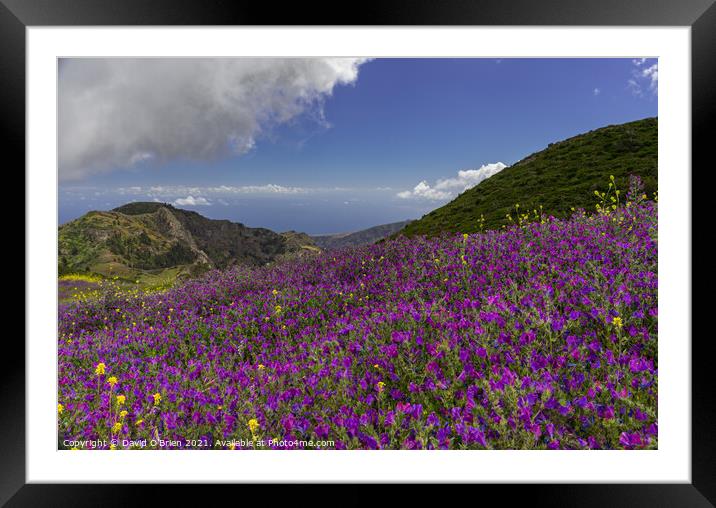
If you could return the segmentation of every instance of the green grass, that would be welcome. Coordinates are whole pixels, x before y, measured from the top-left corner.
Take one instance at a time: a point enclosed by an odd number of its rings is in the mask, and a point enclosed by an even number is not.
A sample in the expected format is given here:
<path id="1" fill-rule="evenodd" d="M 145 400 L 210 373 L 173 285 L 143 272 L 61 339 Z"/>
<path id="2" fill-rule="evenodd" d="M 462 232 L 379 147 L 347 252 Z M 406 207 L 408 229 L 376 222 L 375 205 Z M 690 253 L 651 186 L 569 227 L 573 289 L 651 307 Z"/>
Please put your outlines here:
<path id="1" fill-rule="evenodd" d="M 182 243 L 174 242 L 157 232 L 140 216 L 128 216 L 121 213 L 94 211 L 60 227 L 58 241 L 58 268 L 60 275 L 71 273 L 93 273 L 109 278 L 117 277 L 132 280 L 147 272 L 155 272 L 170 266 L 179 266 L 192 263 L 194 256 L 188 247 Z"/>
<path id="2" fill-rule="evenodd" d="M 594 209 L 594 190 L 602 190 L 603 182 L 613 174 L 618 188 L 627 189 L 629 174 L 640 175 L 645 185 L 645 191 L 650 195 L 657 190 L 657 144 L 658 122 L 655 117 L 602 128 L 550 145 L 544 150 L 528 157 L 466 191 L 446 205 L 431 212 L 407 226 L 397 234 L 409 235 L 436 235 L 446 231 L 470 233 L 499 228 L 507 223 L 506 214 L 515 215 L 515 205 L 519 204 L 521 213 L 531 212 L 541 206 L 544 213 L 558 217 L 567 217 L 573 208 Z"/>
<path id="3" fill-rule="evenodd" d="M 58 277 L 59 287 L 59 303 L 67 303 L 77 300 L 90 300 L 102 296 L 107 288 L 122 293 L 144 293 L 168 290 L 184 277 L 195 275 L 192 271 L 194 267 L 190 265 L 184 265 L 150 271 L 133 270 L 123 266 L 119 265 L 122 270 L 116 270 L 117 274 L 113 276 L 101 276 L 98 272 L 65 274 Z M 107 268 L 100 266 L 99 270 Z"/>

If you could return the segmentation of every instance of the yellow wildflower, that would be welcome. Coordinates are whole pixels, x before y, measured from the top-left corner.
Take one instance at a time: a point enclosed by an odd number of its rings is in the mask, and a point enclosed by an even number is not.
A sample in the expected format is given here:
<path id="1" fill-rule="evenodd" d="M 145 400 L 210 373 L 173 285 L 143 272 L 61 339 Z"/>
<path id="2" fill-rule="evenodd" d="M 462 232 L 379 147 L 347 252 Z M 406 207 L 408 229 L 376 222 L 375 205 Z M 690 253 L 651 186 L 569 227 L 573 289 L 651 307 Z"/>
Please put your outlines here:
<path id="1" fill-rule="evenodd" d="M 114 444 L 110 444 L 110 450 L 116 450 L 116 445 Z"/>
<path id="2" fill-rule="evenodd" d="M 127 416 L 128 412 L 129 411 L 123 410 L 119 413 L 120 418 L 123 418 Z"/>
<path id="3" fill-rule="evenodd" d="M 250 430 L 252 434 L 255 434 L 256 430 L 258 430 L 259 426 L 259 423 L 257 419 L 253 418 L 248 421 L 248 425 Z"/>
<path id="4" fill-rule="evenodd" d="M 143 423 L 143 419 L 138 419 L 137 421 L 136 419 L 135 425 L 139 426 L 140 425 Z"/>
<path id="5" fill-rule="evenodd" d="M 117 404 L 120 405 L 124 404 L 126 400 L 126 396 L 124 395 L 118 395 L 116 396 Z"/>
<path id="6" fill-rule="evenodd" d="M 117 433 L 121 430 L 122 426 L 123 425 L 119 422 L 116 422 L 112 427 L 112 429 L 111 429 L 113 433 Z"/>
<path id="7" fill-rule="evenodd" d="M 64 407 L 60 402 L 57 406 L 58 414 L 60 414 L 64 411 Z"/>
<path id="8" fill-rule="evenodd" d="M 272 293 L 274 296 L 278 295 L 278 292 L 275 288 L 272 292 Z"/>
<path id="9" fill-rule="evenodd" d="M 154 405 L 158 405 L 161 400 L 161 396 L 158 392 L 154 394 L 153 393 Z"/>
<path id="10" fill-rule="evenodd" d="M 265 368 L 266 367 L 262 364 L 259 364 L 258 367 L 259 370 L 264 370 Z"/>
<path id="11" fill-rule="evenodd" d="M 100 362 L 101 363 L 98 363 L 95 369 L 95 374 L 98 375 L 103 375 L 105 372 L 106 366 L 104 363 Z"/>
<path id="12" fill-rule="evenodd" d="M 381 381 L 377 383 L 377 388 L 378 392 L 382 392 L 384 390 L 385 384 L 383 381 Z"/>
<path id="13" fill-rule="evenodd" d="M 612 324 L 618 327 L 619 328 L 621 328 L 623 325 L 621 317 L 617 317 L 619 316 L 612 318 Z"/>
<path id="14" fill-rule="evenodd" d="M 107 381 L 110 386 L 113 387 L 118 381 L 117 377 L 115 376 L 110 376 Z"/>
<path id="15" fill-rule="evenodd" d="M 276 305 L 275 307 L 275 311 L 278 315 L 279 314 L 282 312 L 282 307 L 280 305 Z"/>

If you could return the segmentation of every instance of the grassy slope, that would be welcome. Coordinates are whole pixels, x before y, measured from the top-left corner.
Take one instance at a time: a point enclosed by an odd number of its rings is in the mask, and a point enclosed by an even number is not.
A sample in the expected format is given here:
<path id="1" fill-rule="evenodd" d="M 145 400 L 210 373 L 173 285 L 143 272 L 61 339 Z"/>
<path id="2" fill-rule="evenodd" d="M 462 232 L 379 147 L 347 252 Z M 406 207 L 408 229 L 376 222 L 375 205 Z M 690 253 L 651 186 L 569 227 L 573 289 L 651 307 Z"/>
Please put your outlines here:
<path id="1" fill-rule="evenodd" d="M 173 252 L 174 244 L 171 240 L 159 234 L 138 218 L 119 213 L 95 211 L 90 212 L 78 219 L 60 227 L 58 240 L 59 268 L 60 275 L 71 273 L 89 273 L 112 279 L 117 277 L 121 280 L 137 284 L 142 287 L 159 287 L 168 285 L 181 275 L 192 273 L 193 267 L 182 259 L 174 266 L 166 267 L 161 264 Z"/>
<path id="2" fill-rule="evenodd" d="M 222 268 L 234 263 L 260 265 L 295 254 L 300 255 L 320 252 L 308 235 L 291 231 L 281 235 L 263 228 L 251 228 L 225 220 L 211 220 L 195 212 L 175 208 L 168 204 L 139 202 L 125 205 L 110 211 L 94 211 L 59 227 L 58 243 L 58 270 L 60 275 L 77 274 L 94 274 L 119 284 L 128 284 L 133 288 L 153 288 L 170 286 L 176 279 L 199 274 L 207 268 L 209 260 L 217 267 Z M 68 281 L 64 281 L 69 293 L 72 288 Z"/>
<path id="3" fill-rule="evenodd" d="M 528 157 L 468 190 L 446 205 L 431 212 L 406 227 L 399 233 L 409 236 L 419 234 L 434 235 L 445 231 L 456 232 L 480 232 L 480 215 L 484 216 L 484 229 L 495 229 L 506 223 L 506 214 L 514 212 L 514 205 L 520 203 L 520 212 L 531 211 L 541 205 L 545 214 L 563 217 L 573 208 L 594 209 L 594 190 L 603 190 L 610 174 L 615 176 L 617 187 L 626 191 L 628 175 L 633 174 L 641 176 L 649 195 L 657 189 L 657 118 L 649 118 L 638 121 L 602 128 L 550 145 L 544 150 Z"/>
<path id="4" fill-rule="evenodd" d="M 64 271 L 73 272 L 88 271 L 103 274 L 103 267 L 110 267 L 114 265 L 132 266 L 136 260 L 158 251 L 169 251 L 172 243 L 135 218 L 111 212 L 90 212 L 80 218 L 60 227 L 58 242 L 60 261 L 60 265 L 67 267 Z M 127 254 L 121 252 L 125 246 L 132 249 L 126 248 Z M 161 268 L 158 266 L 147 266 L 146 268 Z"/>

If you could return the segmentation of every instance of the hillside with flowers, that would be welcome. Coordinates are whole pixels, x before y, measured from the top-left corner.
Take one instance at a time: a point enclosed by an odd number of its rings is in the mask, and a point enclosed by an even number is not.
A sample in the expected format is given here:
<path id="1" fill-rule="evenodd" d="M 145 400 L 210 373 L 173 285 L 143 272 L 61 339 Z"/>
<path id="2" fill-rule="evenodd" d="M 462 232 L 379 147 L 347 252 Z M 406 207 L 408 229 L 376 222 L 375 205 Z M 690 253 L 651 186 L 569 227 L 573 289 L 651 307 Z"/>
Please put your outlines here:
<path id="1" fill-rule="evenodd" d="M 596 192 L 597 212 L 578 210 L 564 218 L 516 211 L 513 222 L 498 230 L 391 239 L 380 244 L 336 251 L 262 267 L 236 266 L 223 271 L 215 270 L 167 291 L 154 293 L 115 291 L 109 284 L 94 298 L 73 302 L 60 307 L 58 354 L 58 426 L 60 447 L 77 447 L 91 441 L 99 448 L 154 448 L 521 449 L 655 449 L 658 445 L 657 392 L 657 201 L 634 176 L 628 193 L 617 193 L 614 178 Z"/>

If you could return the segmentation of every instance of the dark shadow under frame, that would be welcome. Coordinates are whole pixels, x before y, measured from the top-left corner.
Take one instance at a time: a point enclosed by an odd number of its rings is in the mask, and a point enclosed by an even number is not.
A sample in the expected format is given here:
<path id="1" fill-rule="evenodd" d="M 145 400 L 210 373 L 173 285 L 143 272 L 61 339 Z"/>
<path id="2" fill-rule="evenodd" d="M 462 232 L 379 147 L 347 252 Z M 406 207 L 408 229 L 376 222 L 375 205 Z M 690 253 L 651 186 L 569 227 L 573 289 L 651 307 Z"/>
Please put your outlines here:
<path id="1" fill-rule="evenodd" d="M 692 166 L 707 172 L 713 143 L 709 128 L 716 117 L 716 7 L 713 0 L 543 0 L 444 0 L 439 3 L 430 0 L 362 2 L 353 8 L 330 12 L 317 4 L 293 3 L 276 7 L 268 4 L 191 0 L 11 0 L 0 0 L 0 123 L 3 129 L 2 144 L 7 166 L 25 167 L 25 30 L 26 26 L 119 25 L 436 25 L 692 26 Z M 513 503 L 522 498 L 532 505 L 565 506 L 704 506 L 716 506 L 716 429 L 710 345 L 712 334 L 692 334 L 692 484 L 479 485 L 481 500 L 487 492 Z M 166 504 L 178 495 L 187 500 L 189 486 L 131 486 L 50 484 L 25 484 L 25 349 L 20 341 L 6 337 L 0 391 L 0 504 L 10 506 L 140 506 L 150 501 L 152 492 L 160 492 Z M 228 493 L 232 486 L 202 486 L 200 494 L 203 501 Z M 374 503 L 374 496 L 360 495 L 354 487 L 349 499 L 355 504 Z M 292 496 L 303 490 L 317 502 L 334 498 L 312 495 L 306 486 L 292 485 Z M 692 265 L 709 251 L 692 249 Z M 696 280 L 706 290 L 705 276 Z M 694 298 L 693 306 L 704 305 Z M 26 272 L 32 268 L 23 260 Z M 706 190 L 691 186 L 699 193 Z"/>

